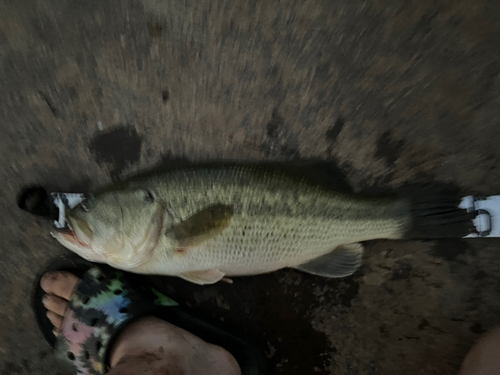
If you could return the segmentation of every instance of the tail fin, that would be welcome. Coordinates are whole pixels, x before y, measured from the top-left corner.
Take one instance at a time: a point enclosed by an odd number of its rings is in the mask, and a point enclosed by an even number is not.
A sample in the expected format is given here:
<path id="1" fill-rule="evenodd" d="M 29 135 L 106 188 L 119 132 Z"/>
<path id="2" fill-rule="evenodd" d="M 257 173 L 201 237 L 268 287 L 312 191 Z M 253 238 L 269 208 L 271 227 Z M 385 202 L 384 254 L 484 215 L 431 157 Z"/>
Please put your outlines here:
<path id="1" fill-rule="evenodd" d="M 404 238 L 415 239 L 457 238 L 459 239 L 477 231 L 473 222 L 476 213 L 468 211 L 459 207 L 461 200 L 460 196 L 456 193 L 440 191 L 442 192 L 424 193 L 420 193 L 413 196 L 410 200 L 411 221 L 409 229 Z"/>

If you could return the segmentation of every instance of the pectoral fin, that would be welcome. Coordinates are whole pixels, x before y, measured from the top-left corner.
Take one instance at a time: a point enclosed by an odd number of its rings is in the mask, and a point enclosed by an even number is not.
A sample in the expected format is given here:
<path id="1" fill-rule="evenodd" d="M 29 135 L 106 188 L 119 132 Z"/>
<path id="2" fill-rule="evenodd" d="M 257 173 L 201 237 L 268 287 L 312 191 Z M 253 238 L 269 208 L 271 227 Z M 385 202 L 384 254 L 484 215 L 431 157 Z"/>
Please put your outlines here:
<path id="1" fill-rule="evenodd" d="M 293 267 L 294 268 L 304 272 L 320 276 L 332 278 L 338 278 L 348 276 L 354 273 L 358 269 L 362 262 L 363 246 L 359 243 L 354 243 L 340 246 L 331 252 L 301 265 Z"/>
<path id="2" fill-rule="evenodd" d="M 183 279 L 199 285 L 213 284 L 219 281 L 223 278 L 225 274 L 217 269 L 211 269 L 209 270 L 195 271 L 187 272 L 180 274 L 179 277 L 183 278 Z"/>
<path id="3" fill-rule="evenodd" d="M 224 205 L 220 204 L 209 207 L 196 213 L 171 229 L 174 237 L 178 242 L 180 248 L 185 248 L 199 245 L 208 240 L 222 233 L 229 225 L 233 214 L 233 210 L 232 206 Z"/>

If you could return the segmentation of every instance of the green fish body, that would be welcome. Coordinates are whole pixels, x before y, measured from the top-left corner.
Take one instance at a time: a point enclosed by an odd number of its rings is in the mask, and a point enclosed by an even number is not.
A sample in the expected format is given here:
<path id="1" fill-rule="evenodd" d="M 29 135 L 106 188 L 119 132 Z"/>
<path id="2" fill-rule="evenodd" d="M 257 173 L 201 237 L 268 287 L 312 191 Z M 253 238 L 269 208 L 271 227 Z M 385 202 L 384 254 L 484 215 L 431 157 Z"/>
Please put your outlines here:
<path id="1" fill-rule="evenodd" d="M 227 276 L 255 275 L 289 267 L 328 277 L 342 277 L 353 273 L 361 263 L 362 247 L 359 242 L 378 238 L 395 239 L 404 238 L 412 226 L 412 207 L 408 199 L 398 197 L 368 198 L 345 194 L 277 170 L 243 165 L 222 165 L 177 169 L 133 179 L 114 189 L 108 189 L 97 195 L 89 205 L 75 208 L 67 216 L 73 228 L 73 233 L 57 235 L 57 239 L 64 245 L 87 259 L 107 263 L 115 267 L 138 273 L 178 276 L 199 284 L 213 283 Z"/>

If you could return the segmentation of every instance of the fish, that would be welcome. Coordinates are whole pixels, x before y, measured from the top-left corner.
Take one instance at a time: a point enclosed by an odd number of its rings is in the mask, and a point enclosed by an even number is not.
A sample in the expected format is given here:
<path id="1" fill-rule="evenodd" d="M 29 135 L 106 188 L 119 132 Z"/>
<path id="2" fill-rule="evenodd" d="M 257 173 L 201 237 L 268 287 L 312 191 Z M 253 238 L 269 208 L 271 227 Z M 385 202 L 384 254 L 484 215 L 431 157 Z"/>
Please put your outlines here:
<path id="1" fill-rule="evenodd" d="M 458 195 L 437 193 L 433 195 L 419 194 L 409 197 L 399 195 L 367 196 L 344 192 L 278 168 L 234 163 L 229 164 L 198 165 L 144 174 L 99 191 L 65 214 L 70 230 L 57 232 L 54 237 L 64 246 L 87 260 L 106 264 L 119 269 L 140 274 L 176 276 L 200 285 L 211 284 L 232 277 L 263 274 L 285 268 L 292 268 L 322 277 L 337 278 L 351 275 L 361 266 L 364 248 L 362 242 L 377 239 L 408 239 L 452 237 L 463 237 L 475 230 L 470 212 L 458 208 L 459 200 Z"/>

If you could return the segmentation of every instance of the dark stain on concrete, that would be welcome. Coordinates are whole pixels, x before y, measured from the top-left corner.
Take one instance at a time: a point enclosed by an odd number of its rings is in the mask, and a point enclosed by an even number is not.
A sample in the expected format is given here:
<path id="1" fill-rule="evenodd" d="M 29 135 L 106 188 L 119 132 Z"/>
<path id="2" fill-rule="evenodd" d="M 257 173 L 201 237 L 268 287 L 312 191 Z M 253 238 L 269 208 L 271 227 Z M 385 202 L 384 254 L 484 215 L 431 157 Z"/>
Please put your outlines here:
<path id="1" fill-rule="evenodd" d="M 481 280 L 485 279 L 488 275 L 486 272 L 479 270 L 481 271 L 476 272 L 473 277 L 475 281 L 476 280 Z"/>
<path id="2" fill-rule="evenodd" d="M 7 44 L 8 42 L 8 40 L 5 34 L 0 30 L 0 45 L 2 46 Z"/>
<path id="3" fill-rule="evenodd" d="M 162 100 L 165 104 L 169 99 L 169 91 L 167 90 L 163 90 L 162 93 Z"/>
<path id="4" fill-rule="evenodd" d="M 2 367 L 1 375 L 8 375 L 19 374 L 23 372 L 23 367 L 15 363 L 8 361 L 6 361 L 3 368 Z"/>
<path id="5" fill-rule="evenodd" d="M 379 326 L 379 331 L 382 337 L 387 338 L 389 337 L 389 331 L 387 325 L 388 324 L 383 324 Z"/>
<path id="6" fill-rule="evenodd" d="M 415 25 L 414 30 L 414 34 L 410 37 L 413 38 L 417 33 L 424 36 L 428 35 L 432 30 L 433 24 L 433 20 L 437 17 L 440 12 L 440 9 L 437 9 L 427 12 L 421 16 L 419 20 Z"/>
<path id="7" fill-rule="evenodd" d="M 22 361 L 21 359 L 21 364 L 28 372 L 30 369 L 30 363 L 28 359 L 24 359 Z"/>
<path id="8" fill-rule="evenodd" d="M 449 261 L 455 260 L 458 255 L 465 254 L 469 249 L 470 251 L 470 246 L 464 241 L 460 239 L 444 239 L 436 242 L 432 250 L 431 255 L 445 259 Z"/>
<path id="9" fill-rule="evenodd" d="M 345 123 L 344 119 L 339 117 L 336 121 L 335 123 L 325 134 L 328 140 L 332 142 L 336 142 L 338 136 L 342 130 L 345 124 Z"/>
<path id="10" fill-rule="evenodd" d="M 419 329 L 417 330 L 424 330 L 428 325 L 429 327 L 429 323 L 426 319 L 422 319 L 420 323 L 417 328 Z"/>
<path id="11" fill-rule="evenodd" d="M 296 139 L 292 137 L 288 130 L 288 128 L 283 117 L 278 113 L 278 109 L 276 107 L 272 113 L 270 121 L 266 125 L 266 136 L 260 148 L 266 156 L 270 156 L 281 157 L 289 159 L 298 159 L 300 156 Z"/>
<path id="12" fill-rule="evenodd" d="M 477 334 L 481 334 L 485 332 L 486 331 L 479 322 L 475 322 L 470 328 L 470 331 Z"/>
<path id="13" fill-rule="evenodd" d="M 401 150 L 405 143 L 402 140 L 396 141 L 393 140 L 392 134 L 390 131 L 386 131 L 378 138 L 377 143 L 377 147 L 375 155 L 376 157 L 385 159 L 388 166 L 392 166 L 400 156 Z"/>
<path id="14" fill-rule="evenodd" d="M 402 261 L 398 261 L 392 272 L 391 281 L 401 280 L 408 279 L 412 276 L 413 266 L 408 262 L 404 260 L 400 260 Z"/>
<path id="15" fill-rule="evenodd" d="M 40 351 L 38 354 L 38 358 L 41 360 L 43 360 L 49 353 L 46 351 Z"/>
<path id="16" fill-rule="evenodd" d="M 41 91 L 38 92 L 40 96 L 47 105 L 50 110 L 54 116 L 55 117 L 59 117 L 59 111 L 56 107 L 53 102 L 49 97 L 48 95 Z"/>
<path id="17" fill-rule="evenodd" d="M 348 307 L 351 307 L 352 300 L 358 296 L 359 291 L 359 287 L 358 277 L 360 277 L 360 271 L 357 271 L 354 275 L 343 279 L 340 283 L 339 291 L 337 297 L 341 305 Z"/>
<path id="18" fill-rule="evenodd" d="M 275 108 L 272 113 L 271 119 L 266 125 L 266 131 L 267 137 L 268 137 L 273 140 L 274 140 L 278 139 L 281 134 L 282 130 L 284 126 L 284 121 L 283 117 L 278 114 L 278 110 Z"/>
<path id="19" fill-rule="evenodd" d="M 435 331 L 435 332 L 442 333 L 447 333 L 440 328 L 435 326 L 434 326 L 427 321 L 426 319 L 422 319 L 420 323 L 417 327 L 418 330 L 424 330 L 428 327 Z"/>
<path id="20" fill-rule="evenodd" d="M 147 26 L 148 34 L 153 38 L 161 38 L 162 34 L 162 26 L 158 23 L 149 23 Z"/>
<path id="21" fill-rule="evenodd" d="M 244 66 L 236 71 L 239 81 L 244 82 L 250 82 L 254 81 L 257 76 L 257 72 L 255 71 L 252 63 L 247 62 Z"/>
<path id="22" fill-rule="evenodd" d="M 142 143 L 142 139 L 133 126 L 127 125 L 122 125 L 109 131 L 97 134 L 91 141 L 89 145 L 90 150 L 99 164 L 108 166 L 110 173 L 113 178 L 117 178 L 128 166 L 138 162 L 140 158 Z"/>
<path id="23" fill-rule="evenodd" d="M 78 99 L 79 96 L 77 91 L 75 87 L 73 86 L 66 86 L 65 88 L 65 92 L 66 92 L 69 98 L 69 99 L 74 100 Z"/>

